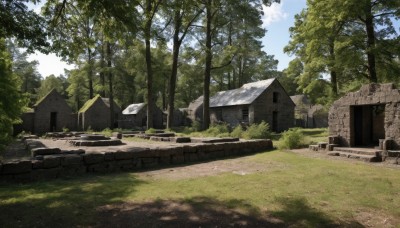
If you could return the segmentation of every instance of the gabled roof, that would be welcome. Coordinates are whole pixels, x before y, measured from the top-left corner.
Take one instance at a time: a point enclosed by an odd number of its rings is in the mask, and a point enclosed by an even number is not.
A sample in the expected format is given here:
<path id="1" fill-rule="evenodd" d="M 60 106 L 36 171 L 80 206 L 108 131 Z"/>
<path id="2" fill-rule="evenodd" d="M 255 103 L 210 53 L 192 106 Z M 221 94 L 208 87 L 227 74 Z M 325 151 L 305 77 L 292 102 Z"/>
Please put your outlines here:
<path id="1" fill-rule="evenodd" d="M 245 84 L 241 87 L 237 89 L 230 90 L 218 92 L 217 94 L 210 98 L 210 107 L 218 107 L 227 106 L 242 105 L 249 104 L 253 103 L 255 99 L 261 95 L 272 83 L 276 79 L 274 78 L 269 79 L 251 83 Z"/>
<path id="2" fill-rule="evenodd" d="M 136 114 L 146 106 L 146 103 L 139 103 L 135 104 L 130 104 L 127 108 L 122 111 L 122 114 L 127 115 L 129 115 Z"/>
<path id="3" fill-rule="evenodd" d="M 49 92 L 43 97 L 36 102 L 33 106 L 35 107 L 37 106 L 45 100 L 46 98 L 51 96 L 55 94 L 56 96 L 60 96 L 61 98 L 61 96 L 54 87 L 50 92 Z"/>
<path id="4" fill-rule="evenodd" d="M 82 112 L 86 112 L 91 106 L 95 104 L 97 100 L 101 100 L 103 102 L 101 97 L 100 95 L 96 95 L 96 96 L 89 100 L 83 105 L 79 111 L 79 113 Z"/>
<path id="5" fill-rule="evenodd" d="M 307 105 L 311 105 L 311 103 L 306 95 L 302 94 L 298 95 L 290 96 L 290 97 L 295 104 L 298 105 L 302 105 L 300 104 Z"/>

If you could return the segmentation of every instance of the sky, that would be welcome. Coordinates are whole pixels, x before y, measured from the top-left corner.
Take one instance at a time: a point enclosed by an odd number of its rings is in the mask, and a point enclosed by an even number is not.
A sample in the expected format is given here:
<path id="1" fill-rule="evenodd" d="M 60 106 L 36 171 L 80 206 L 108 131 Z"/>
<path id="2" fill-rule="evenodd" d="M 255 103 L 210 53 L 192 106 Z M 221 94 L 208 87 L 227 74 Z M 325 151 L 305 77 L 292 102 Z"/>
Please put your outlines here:
<path id="1" fill-rule="evenodd" d="M 278 67 L 278 71 L 287 68 L 288 64 L 292 58 L 283 52 L 283 48 L 288 44 L 290 38 L 289 35 L 289 29 L 294 23 L 294 16 L 300 12 L 306 5 L 306 0 L 281 0 L 280 4 L 273 3 L 270 7 L 264 7 L 263 27 L 267 29 L 266 35 L 262 40 L 265 52 L 270 55 L 274 55 L 279 62 Z M 30 55 L 28 60 L 39 60 L 38 72 L 44 77 L 54 74 L 56 77 L 64 73 L 64 68 L 69 69 L 73 69 L 73 65 L 69 65 L 61 60 L 54 54 L 46 55 L 36 51 L 35 54 Z M 40 11 L 40 6 L 32 6 L 36 12 Z"/>

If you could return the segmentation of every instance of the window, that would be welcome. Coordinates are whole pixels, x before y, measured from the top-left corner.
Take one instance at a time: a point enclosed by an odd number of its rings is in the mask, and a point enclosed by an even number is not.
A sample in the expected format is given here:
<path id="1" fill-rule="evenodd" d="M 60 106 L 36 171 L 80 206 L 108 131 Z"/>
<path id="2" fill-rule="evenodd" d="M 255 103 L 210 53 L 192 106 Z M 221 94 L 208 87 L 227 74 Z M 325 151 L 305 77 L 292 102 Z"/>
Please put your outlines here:
<path id="1" fill-rule="evenodd" d="M 246 109 L 242 109 L 242 120 L 248 122 L 249 116 L 249 112 L 248 108 L 244 108 Z"/>
<path id="2" fill-rule="evenodd" d="M 279 93 L 277 92 L 273 92 L 273 103 L 278 103 L 279 101 Z"/>

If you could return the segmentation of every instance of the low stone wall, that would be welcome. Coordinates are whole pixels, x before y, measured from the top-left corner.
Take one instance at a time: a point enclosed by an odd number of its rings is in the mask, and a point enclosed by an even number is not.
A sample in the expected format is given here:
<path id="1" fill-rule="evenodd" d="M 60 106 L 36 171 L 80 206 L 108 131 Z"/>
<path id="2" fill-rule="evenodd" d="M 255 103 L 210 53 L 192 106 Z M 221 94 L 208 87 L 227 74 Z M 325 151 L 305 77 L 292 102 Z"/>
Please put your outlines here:
<path id="1" fill-rule="evenodd" d="M 0 163 L 0 181 L 31 181 L 51 179 L 77 176 L 89 173 L 105 173 L 123 171 L 131 171 L 162 166 L 175 165 L 186 163 L 203 161 L 220 158 L 234 156 L 239 156 L 272 149 L 273 145 L 271 140 L 250 140 L 246 141 L 216 143 L 212 143 L 177 145 L 173 147 L 145 148 L 128 148 L 124 150 L 112 151 L 101 153 L 85 153 L 81 150 L 77 151 L 60 151 L 56 154 L 35 156 L 32 160 L 22 160 L 4 163 Z M 34 150 L 41 147 L 40 142 L 33 140 L 27 140 L 27 145 L 30 150 Z"/>

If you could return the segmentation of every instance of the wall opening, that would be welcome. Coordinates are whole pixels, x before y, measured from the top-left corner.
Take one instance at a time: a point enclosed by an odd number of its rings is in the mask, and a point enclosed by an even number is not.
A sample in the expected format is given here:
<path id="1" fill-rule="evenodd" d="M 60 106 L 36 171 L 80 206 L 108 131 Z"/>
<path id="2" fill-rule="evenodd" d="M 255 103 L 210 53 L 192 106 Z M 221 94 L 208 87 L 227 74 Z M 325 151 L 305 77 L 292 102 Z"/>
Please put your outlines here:
<path id="1" fill-rule="evenodd" d="M 57 112 L 51 112 L 50 117 L 50 127 L 49 131 L 51 132 L 55 132 L 57 128 Z"/>
<path id="2" fill-rule="evenodd" d="M 351 106 L 351 130 L 350 128 L 351 135 L 351 146 L 366 147 L 373 147 L 379 145 L 379 139 L 384 139 L 385 137 L 384 121 L 385 105 L 366 105 L 362 106 Z"/>

